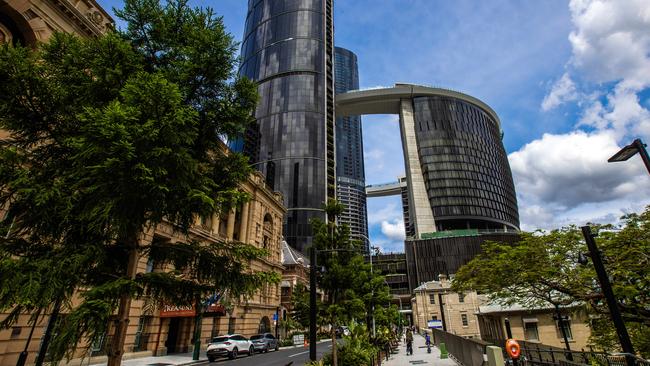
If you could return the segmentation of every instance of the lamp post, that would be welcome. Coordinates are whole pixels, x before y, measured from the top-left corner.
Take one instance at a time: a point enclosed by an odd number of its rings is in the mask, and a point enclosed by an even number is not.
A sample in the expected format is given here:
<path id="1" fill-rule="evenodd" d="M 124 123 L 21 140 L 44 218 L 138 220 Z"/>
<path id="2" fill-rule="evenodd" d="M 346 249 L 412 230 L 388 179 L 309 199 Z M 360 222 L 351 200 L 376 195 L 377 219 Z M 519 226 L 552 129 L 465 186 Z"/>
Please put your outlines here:
<path id="1" fill-rule="evenodd" d="M 316 286 L 316 279 L 317 251 L 313 244 L 310 251 L 310 295 L 309 334 L 309 355 L 311 361 L 316 361 L 316 314 L 317 301 Z"/>
<path id="2" fill-rule="evenodd" d="M 643 142 L 639 139 L 635 139 L 632 143 L 626 146 L 619 151 L 608 159 L 608 162 L 619 162 L 627 160 L 638 153 L 640 154 L 643 161 L 649 173 L 650 173 L 650 158 Z"/>
<path id="3" fill-rule="evenodd" d="M 374 289 L 375 288 L 371 287 L 371 298 L 372 306 L 371 304 L 372 318 L 372 332 L 373 340 L 376 336 L 376 330 L 374 312 Z M 372 251 L 374 251 L 376 256 L 377 254 L 378 256 L 380 248 L 375 246 L 370 246 L 371 251 L 369 253 L 370 265 L 370 269 L 371 275 L 373 274 Z"/>
<path id="4" fill-rule="evenodd" d="M 635 352 L 628 333 L 615 297 L 598 248 L 597 247 L 594 237 L 589 226 L 584 226 L 581 228 L 584 237 L 602 290 L 607 302 L 613 322 L 619 338 L 620 343 L 626 358 L 628 366 L 634 366 L 635 362 L 634 357 Z M 583 255 L 579 259 L 580 264 L 586 264 L 587 260 Z"/>

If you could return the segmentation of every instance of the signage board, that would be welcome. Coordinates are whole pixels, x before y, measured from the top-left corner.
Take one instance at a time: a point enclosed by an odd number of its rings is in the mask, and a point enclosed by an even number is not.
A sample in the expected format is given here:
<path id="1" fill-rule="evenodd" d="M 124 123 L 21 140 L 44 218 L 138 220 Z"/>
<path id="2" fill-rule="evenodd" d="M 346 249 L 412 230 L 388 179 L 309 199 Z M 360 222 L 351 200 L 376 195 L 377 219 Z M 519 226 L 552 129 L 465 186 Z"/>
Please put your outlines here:
<path id="1" fill-rule="evenodd" d="M 293 345 L 296 346 L 302 346 L 304 343 L 304 334 L 297 334 L 293 336 Z"/>
<path id="2" fill-rule="evenodd" d="M 209 315 L 217 316 L 221 315 L 222 316 L 226 314 L 225 307 L 221 304 L 214 303 L 207 306 L 205 313 L 206 315 L 211 316 Z"/>
<path id="3" fill-rule="evenodd" d="M 160 318 L 183 317 L 192 317 L 196 315 L 195 310 L 193 306 L 179 306 L 173 305 L 163 304 L 160 310 Z"/>
<path id="4" fill-rule="evenodd" d="M 278 319 L 278 314 L 276 313 L 274 313 L 272 317 L 272 320 L 277 321 Z"/>
<path id="5" fill-rule="evenodd" d="M 442 320 L 428 320 L 427 323 L 428 328 L 437 329 L 443 329 Z"/>

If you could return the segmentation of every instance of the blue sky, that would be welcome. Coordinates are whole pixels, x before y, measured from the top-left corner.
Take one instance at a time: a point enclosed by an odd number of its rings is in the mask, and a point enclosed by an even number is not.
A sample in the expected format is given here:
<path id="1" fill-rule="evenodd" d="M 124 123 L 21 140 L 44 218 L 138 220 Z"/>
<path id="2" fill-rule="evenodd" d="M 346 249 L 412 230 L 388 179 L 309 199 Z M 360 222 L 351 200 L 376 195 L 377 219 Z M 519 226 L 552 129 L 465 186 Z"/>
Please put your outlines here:
<path id="1" fill-rule="evenodd" d="M 650 143 L 650 7 L 645 0 L 608 1 L 604 0 L 491 1 L 467 0 L 336 0 L 335 5 L 335 43 L 358 54 L 361 88 L 389 86 L 398 81 L 450 88 L 475 96 L 490 105 L 500 117 L 518 197 L 522 230 L 546 229 L 589 222 L 615 222 L 623 213 L 641 210 L 650 203 L 650 180 L 638 155 L 626 163 L 606 164 L 607 158 L 636 137 Z M 404 173 L 397 116 L 363 116 L 366 180 L 368 184 L 392 181 Z M 368 207 L 371 241 L 386 251 L 403 251 L 403 225 L 399 197 L 369 199 Z M 213 7 L 237 41 L 241 39 L 247 7 L 246 0 L 194 1 L 196 5 Z M 97 0 L 108 10 L 122 5 L 120 0 Z"/>

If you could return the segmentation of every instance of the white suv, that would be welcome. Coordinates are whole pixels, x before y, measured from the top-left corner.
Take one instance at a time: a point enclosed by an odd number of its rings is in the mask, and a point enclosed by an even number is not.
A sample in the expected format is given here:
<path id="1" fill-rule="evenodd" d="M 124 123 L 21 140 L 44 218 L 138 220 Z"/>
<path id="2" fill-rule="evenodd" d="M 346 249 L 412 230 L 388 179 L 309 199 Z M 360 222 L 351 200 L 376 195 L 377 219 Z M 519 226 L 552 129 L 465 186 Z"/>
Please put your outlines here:
<path id="1" fill-rule="evenodd" d="M 247 353 L 250 357 L 254 352 L 254 345 L 246 338 L 239 334 L 232 334 L 230 335 L 221 336 L 213 338 L 207 349 L 207 357 L 210 362 L 214 362 L 217 357 L 224 357 L 226 356 L 231 359 L 237 358 L 239 353 Z"/>

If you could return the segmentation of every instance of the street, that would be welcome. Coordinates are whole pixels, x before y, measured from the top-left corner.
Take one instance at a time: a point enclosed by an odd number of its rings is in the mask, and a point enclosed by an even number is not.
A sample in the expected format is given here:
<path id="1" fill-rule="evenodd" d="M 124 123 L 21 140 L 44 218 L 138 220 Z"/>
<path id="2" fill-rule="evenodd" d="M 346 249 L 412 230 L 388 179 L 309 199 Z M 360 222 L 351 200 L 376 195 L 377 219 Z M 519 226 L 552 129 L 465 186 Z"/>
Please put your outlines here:
<path id="1" fill-rule="evenodd" d="M 249 366 L 283 366 L 287 365 L 296 366 L 300 366 L 309 361 L 309 348 L 299 347 L 294 348 L 282 349 L 276 352 L 274 351 L 266 353 L 255 353 L 253 356 L 241 355 L 236 359 L 230 360 L 226 358 L 222 358 L 212 363 L 205 361 L 195 365 L 206 365 L 217 366 L 226 365 Z M 327 342 L 317 343 L 317 359 L 320 359 L 324 353 L 331 350 L 331 341 Z"/>

